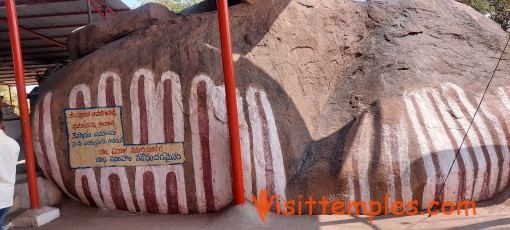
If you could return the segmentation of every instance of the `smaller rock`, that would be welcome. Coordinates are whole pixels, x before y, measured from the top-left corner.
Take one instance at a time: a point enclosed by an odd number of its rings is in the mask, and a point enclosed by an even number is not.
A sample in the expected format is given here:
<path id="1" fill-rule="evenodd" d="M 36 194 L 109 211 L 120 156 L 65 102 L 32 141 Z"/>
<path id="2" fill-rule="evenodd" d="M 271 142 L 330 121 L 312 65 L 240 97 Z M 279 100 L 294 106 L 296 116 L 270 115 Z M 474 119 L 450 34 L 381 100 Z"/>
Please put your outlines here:
<path id="1" fill-rule="evenodd" d="M 26 211 L 22 214 L 16 217 L 12 222 L 12 226 L 16 228 L 29 227 L 39 227 L 52 221 L 60 217 L 60 212 L 58 208 L 51 207 L 47 206 L 42 207 L 37 209 L 30 209 Z"/>
<path id="2" fill-rule="evenodd" d="M 50 181 L 41 177 L 37 177 L 38 191 L 40 204 L 44 206 L 55 205 L 59 203 L 62 197 L 62 193 L 60 189 L 59 189 Z M 28 182 L 22 183 L 18 182 L 15 186 L 15 196 L 18 197 L 18 204 L 19 208 L 30 208 L 30 199 L 28 189 Z"/>
<path id="3" fill-rule="evenodd" d="M 148 3 L 134 10 L 124 12 L 119 14 L 115 17 L 104 22 L 91 24 L 83 27 L 71 33 L 68 38 L 68 51 L 71 59 L 75 60 L 88 54 L 93 52 L 106 44 L 119 39 L 130 33 L 150 26 L 155 21 L 164 19 L 175 18 L 177 15 L 161 4 L 152 3 Z"/>

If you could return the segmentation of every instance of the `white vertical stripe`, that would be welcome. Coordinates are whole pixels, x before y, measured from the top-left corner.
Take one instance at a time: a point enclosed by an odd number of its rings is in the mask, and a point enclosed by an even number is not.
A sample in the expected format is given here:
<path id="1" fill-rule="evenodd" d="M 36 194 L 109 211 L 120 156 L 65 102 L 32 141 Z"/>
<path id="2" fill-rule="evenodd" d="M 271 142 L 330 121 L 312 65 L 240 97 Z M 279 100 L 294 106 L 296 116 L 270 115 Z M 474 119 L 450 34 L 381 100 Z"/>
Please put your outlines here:
<path id="1" fill-rule="evenodd" d="M 355 195 L 353 178 L 352 165 L 352 160 L 349 156 L 348 159 L 346 162 L 348 162 L 345 166 L 347 170 L 348 174 L 347 173 L 348 185 L 348 201 L 352 202 L 355 201 Z M 353 206 L 351 209 L 351 213 L 355 213 L 355 210 Z M 345 210 L 347 210 L 347 206 L 346 205 Z"/>
<path id="2" fill-rule="evenodd" d="M 209 78 L 211 88 L 209 89 L 212 103 L 212 107 L 208 106 L 209 110 L 209 142 L 211 154 L 211 164 L 213 184 L 213 189 L 215 198 L 215 209 L 217 210 L 230 204 L 233 198 L 232 189 L 231 159 L 230 150 L 230 142 L 229 137 L 227 112 L 224 86 L 215 86 Z"/>
<path id="3" fill-rule="evenodd" d="M 506 109 L 508 111 L 510 111 L 510 95 L 507 95 L 503 87 L 499 87 L 501 88 L 498 88 L 498 95 L 503 105 Z"/>
<path id="4" fill-rule="evenodd" d="M 239 91 L 236 90 L 237 104 L 238 112 L 238 116 L 240 136 L 242 160 L 243 174 L 243 181 L 245 194 L 245 198 L 250 201 L 252 201 L 252 193 L 253 195 L 252 183 L 251 152 L 250 137 L 248 128 L 248 124 L 245 118 L 244 113 L 243 99 L 240 95 Z"/>
<path id="5" fill-rule="evenodd" d="M 418 119 L 416 111 L 411 99 L 412 95 L 404 95 L 404 99 L 409 116 L 414 131 L 417 136 L 417 140 L 424 163 L 424 168 L 426 172 L 427 179 L 426 184 L 424 187 L 422 204 L 422 208 L 426 208 L 430 202 L 434 200 L 435 190 L 436 184 L 435 168 L 430 154 L 431 152 L 428 146 L 427 139 L 421 127 L 420 122 Z"/>
<path id="6" fill-rule="evenodd" d="M 140 69 L 142 70 L 137 71 L 133 76 L 130 89 L 131 111 L 132 123 L 132 139 L 133 143 L 140 143 L 141 138 L 140 135 L 140 110 L 138 96 L 138 83 L 140 75 L 140 71 L 144 71 L 144 69 Z"/>

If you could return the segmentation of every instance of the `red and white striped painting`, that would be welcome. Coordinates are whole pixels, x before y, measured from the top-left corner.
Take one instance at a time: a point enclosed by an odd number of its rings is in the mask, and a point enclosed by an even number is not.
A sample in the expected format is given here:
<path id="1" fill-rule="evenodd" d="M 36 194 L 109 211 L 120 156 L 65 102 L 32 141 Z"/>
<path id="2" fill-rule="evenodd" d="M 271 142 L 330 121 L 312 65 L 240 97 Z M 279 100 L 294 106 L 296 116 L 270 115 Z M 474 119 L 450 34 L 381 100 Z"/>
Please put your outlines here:
<path id="1" fill-rule="evenodd" d="M 252 130 L 253 142 L 253 153 L 255 172 L 257 180 L 256 183 L 256 191 L 266 190 L 269 195 L 280 196 L 282 203 L 286 202 L 285 194 L 286 182 L 284 168 L 283 156 L 272 109 L 268 100 L 265 92 L 261 87 L 255 86 L 250 86 L 247 90 L 246 95 L 249 118 Z"/>
<path id="2" fill-rule="evenodd" d="M 122 79 L 117 73 L 108 71 L 100 76 L 96 93 L 92 89 L 96 87 L 80 84 L 73 87 L 68 97 L 68 108 L 77 108 L 115 106 L 121 106 L 127 102 L 130 106 L 130 114 L 132 129 L 132 144 L 139 144 L 185 142 L 183 101 L 180 78 L 177 74 L 167 71 L 157 78 L 151 70 L 141 68 L 130 77 L 129 101 L 123 101 L 122 92 Z M 186 214 L 190 212 L 185 180 L 183 165 L 172 165 L 168 166 L 135 166 L 133 175 L 124 167 L 87 168 L 73 170 L 75 195 L 67 192 L 69 196 L 73 197 L 88 205 L 104 208 L 128 210 L 134 212 L 165 213 L 175 213 Z M 194 78 L 190 97 L 190 118 L 192 149 L 193 160 L 192 164 L 195 172 L 195 178 L 186 178 L 194 181 L 196 188 L 197 213 L 218 211 L 232 202 L 232 181 L 228 130 L 224 86 L 216 86 L 208 76 L 201 75 Z M 249 120 L 256 132 L 261 132 L 250 139 L 249 124 L 245 117 L 244 100 L 238 92 L 238 102 L 246 199 L 252 200 L 252 144 L 264 147 L 254 151 L 257 178 L 261 178 L 261 182 L 257 182 L 257 189 L 270 188 L 275 192 L 285 194 L 285 179 L 282 150 L 278 138 L 277 129 L 270 105 L 262 88 L 249 88 L 247 93 L 249 110 L 258 113 L 255 117 L 250 116 Z M 37 156 L 45 174 L 66 191 L 56 157 L 56 152 L 47 150 L 55 141 L 52 136 L 50 105 L 52 94 L 48 93 L 35 110 L 34 135 Z M 97 96 L 97 104 L 92 100 L 94 92 Z"/>
<path id="3" fill-rule="evenodd" d="M 424 209 L 433 200 L 440 201 L 485 200 L 490 198 L 509 184 L 510 158 L 510 150 L 508 141 L 510 137 L 510 124 L 509 89 L 502 87 L 495 90 L 496 94 L 489 94 L 485 99 L 457 159 L 453 165 L 455 155 L 467 130 L 481 95 L 469 99 L 465 92 L 459 86 L 449 83 L 444 83 L 437 87 L 426 87 L 405 92 L 402 98 L 393 103 L 382 103 L 379 108 L 382 118 L 377 121 L 375 109 L 365 112 L 356 122 L 348 137 L 346 151 L 346 163 L 340 176 L 346 178 L 347 184 L 345 192 L 351 201 L 357 200 L 367 202 L 387 193 L 389 202 L 398 201 L 408 202 L 417 199 Z M 381 183 L 369 177 L 375 173 L 387 172 L 382 183 L 385 191 L 380 191 Z M 374 157 L 379 157 L 380 168 L 373 168 Z M 441 193 L 441 188 L 451 165 L 452 169 Z M 376 128 L 375 122 L 379 122 L 380 130 Z M 398 102 L 404 109 L 398 109 Z M 413 188 L 412 181 L 416 182 Z"/>
<path id="4" fill-rule="evenodd" d="M 218 92 L 220 88 L 215 86 L 211 79 L 204 75 L 195 78 L 192 83 L 190 102 L 190 120 L 193 144 L 193 160 L 195 175 L 198 211 L 201 213 L 215 211 L 231 202 L 232 198 L 232 186 L 230 170 L 231 159 L 230 158 L 228 142 L 228 129 L 225 119 L 225 113 L 226 109 L 224 101 L 220 101 L 221 97 Z"/>
<path id="5" fill-rule="evenodd" d="M 184 142 L 183 109 L 180 82 L 178 76 L 172 72 L 164 72 L 159 81 L 155 82 L 154 74 L 149 69 L 139 69 L 134 75 L 132 79 L 130 92 L 131 100 L 131 109 L 133 129 L 133 144 L 140 144 L 178 142 Z M 186 192 L 184 180 L 184 171 L 182 165 L 173 165 L 171 166 L 152 166 L 136 167 L 135 182 L 136 200 L 141 212 L 160 213 L 180 213 L 184 214 L 188 213 L 186 197 Z"/>

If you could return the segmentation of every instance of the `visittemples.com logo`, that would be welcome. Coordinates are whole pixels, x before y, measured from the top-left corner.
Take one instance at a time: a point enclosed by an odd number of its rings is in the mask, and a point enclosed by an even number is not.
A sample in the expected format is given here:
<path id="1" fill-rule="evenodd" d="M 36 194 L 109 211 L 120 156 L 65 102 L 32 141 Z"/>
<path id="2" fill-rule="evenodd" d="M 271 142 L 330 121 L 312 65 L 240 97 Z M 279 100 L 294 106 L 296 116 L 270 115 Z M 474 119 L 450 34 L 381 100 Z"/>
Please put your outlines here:
<path id="1" fill-rule="evenodd" d="M 312 196 L 308 196 L 308 199 L 304 200 L 301 194 L 298 200 L 288 200 L 283 202 L 283 208 L 280 196 L 271 195 L 270 197 L 265 189 L 259 192 L 258 200 L 255 195 L 251 196 L 263 223 L 272 207 L 276 211 L 276 215 L 283 215 L 287 216 L 294 215 L 302 215 L 304 210 L 307 210 L 308 215 L 353 215 L 368 214 L 370 223 L 372 223 L 374 216 L 392 214 L 396 216 L 409 215 L 436 215 L 440 213 L 447 215 L 451 215 L 455 213 L 461 215 L 463 209 L 465 217 L 469 215 L 469 208 L 472 207 L 472 215 L 476 215 L 476 205 L 474 201 L 460 201 L 456 202 L 450 201 L 445 201 L 441 203 L 437 201 L 431 201 L 428 205 L 426 210 L 419 211 L 419 203 L 416 199 L 406 203 L 400 201 L 396 201 L 389 203 L 388 194 L 385 194 L 384 204 L 378 201 L 369 200 L 368 206 L 364 201 L 333 201 L 327 200 L 325 196 L 322 196 L 321 200 L 314 200 Z M 317 204 L 320 206 L 321 213 L 312 213 Z"/>

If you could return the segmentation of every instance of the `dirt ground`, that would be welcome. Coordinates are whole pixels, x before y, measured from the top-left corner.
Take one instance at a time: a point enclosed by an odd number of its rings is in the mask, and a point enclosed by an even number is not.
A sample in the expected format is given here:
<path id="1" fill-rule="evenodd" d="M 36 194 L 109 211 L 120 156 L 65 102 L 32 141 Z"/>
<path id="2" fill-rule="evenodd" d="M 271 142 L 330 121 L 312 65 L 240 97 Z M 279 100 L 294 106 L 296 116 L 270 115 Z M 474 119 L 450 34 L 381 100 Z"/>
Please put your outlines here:
<path id="1" fill-rule="evenodd" d="M 268 214 L 265 224 L 261 222 L 259 215 L 254 205 L 250 203 L 239 206 L 232 206 L 217 213 L 209 214 L 179 215 L 145 214 L 134 214 L 126 211 L 116 210 L 102 210 L 86 206 L 69 199 L 65 199 L 60 206 L 62 216 L 56 220 L 39 228 L 43 230 L 50 229 L 120 229 L 124 230 L 135 229 L 336 229 L 340 228 L 359 229 L 455 229 L 459 228 L 466 229 L 510 229 L 510 189 L 507 189 L 490 201 L 477 203 L 476 216 L 471 216 L 473 210 L 469 210 L 470 216 L 459 216 L 455 214 L 448 216 L 441 214 L 424 219 L 428 215 L 407 216 L 397 217 L 392 215 L 375 217 L 373 222 L 369 223 L 369 216 L 351 216 L 347 215 L 335 216 L 278 216 L 273 213 Z M 29 228 L 15 228 L 19 229 L 31 229 Z M 11 214 L 8 219 L 12 218 Z"/>

